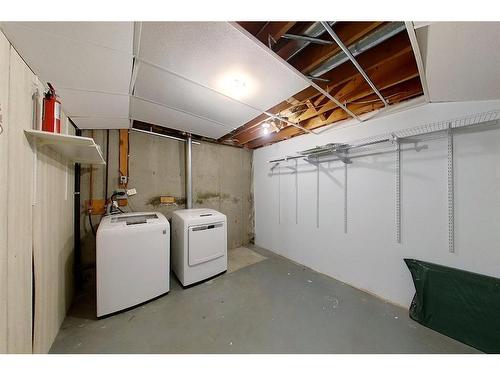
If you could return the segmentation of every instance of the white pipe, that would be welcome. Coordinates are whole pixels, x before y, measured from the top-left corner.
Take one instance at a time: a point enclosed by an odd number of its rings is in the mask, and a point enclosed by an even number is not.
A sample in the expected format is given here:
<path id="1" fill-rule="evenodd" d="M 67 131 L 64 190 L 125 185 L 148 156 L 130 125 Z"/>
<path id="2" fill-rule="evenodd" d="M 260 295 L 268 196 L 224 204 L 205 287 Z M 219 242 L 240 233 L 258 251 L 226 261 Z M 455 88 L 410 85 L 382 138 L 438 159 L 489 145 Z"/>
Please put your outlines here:
<path id="1" fill-rule="evenodd" d="M 186 142 L 186 139 L 181 138 L 173 136 L 157 133 L 140 129 L 135 128 L 131 128 L 133 131 L 142 133 L 154 136 L 163 137 L 161 138 L 166 138 L 183 142 Z M 194 141 L 192 141 L 192 144 L 198 145 L 201 143 Z"/>
<path id="2" fill-rule="evenodd" d="M 191 210 L 192 206 L 192 138 L 189 134 L 186 141 L 185 152 L 185 171 L 186 177 L 185 175 L 186 191 L 186 208 Z"/>

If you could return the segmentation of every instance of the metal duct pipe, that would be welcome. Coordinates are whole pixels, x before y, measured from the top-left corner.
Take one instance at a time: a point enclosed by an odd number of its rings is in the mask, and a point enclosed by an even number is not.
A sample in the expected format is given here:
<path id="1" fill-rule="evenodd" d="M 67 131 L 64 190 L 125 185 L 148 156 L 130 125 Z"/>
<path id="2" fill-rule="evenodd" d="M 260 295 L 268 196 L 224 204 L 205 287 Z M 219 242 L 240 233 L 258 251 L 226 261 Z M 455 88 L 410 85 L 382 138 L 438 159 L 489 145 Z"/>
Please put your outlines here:
<path id="1" fill-rule="evenodd" d="M 186 209 L 192 209 L 192 138 L 190 134 L 189 134 L 186 140 L 185 149 L 185 176 L 186 198 Z"/>

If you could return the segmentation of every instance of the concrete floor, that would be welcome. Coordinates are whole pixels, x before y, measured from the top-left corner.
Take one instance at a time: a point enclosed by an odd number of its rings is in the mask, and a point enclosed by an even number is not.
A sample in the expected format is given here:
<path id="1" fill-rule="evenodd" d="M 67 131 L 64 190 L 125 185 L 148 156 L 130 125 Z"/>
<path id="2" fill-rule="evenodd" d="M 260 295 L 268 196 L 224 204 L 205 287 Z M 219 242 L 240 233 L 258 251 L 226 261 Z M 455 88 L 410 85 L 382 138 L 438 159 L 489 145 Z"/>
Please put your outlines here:
<path id="1" fill-rule="evenodd" d="M 474 349 L 420 325 L 408 318 L 408 311 L 271 253 L 262 249 L 252 248 L 268 258 L 187 289 L 182 289 L 173 276 L 169 294 L 131 310 L 96 321 L 93 304 L 84 296 L 76 299 L 51 349 L 51 353 L 475 353 Z"/>

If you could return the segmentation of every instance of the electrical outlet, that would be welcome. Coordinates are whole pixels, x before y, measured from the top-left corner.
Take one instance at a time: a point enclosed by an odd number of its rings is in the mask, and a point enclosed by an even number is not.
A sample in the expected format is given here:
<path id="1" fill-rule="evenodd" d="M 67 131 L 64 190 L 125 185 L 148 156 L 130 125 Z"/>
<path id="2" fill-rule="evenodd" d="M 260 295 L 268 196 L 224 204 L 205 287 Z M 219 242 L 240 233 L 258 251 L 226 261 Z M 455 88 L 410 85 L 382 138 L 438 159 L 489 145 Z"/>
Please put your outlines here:
<path id="1" fill-rule="evenodd" d="M 119 188 L 114 191 L 115 194 L 119 193 L 123 193 L 125 194 L 117 195 L 116 194 L 115 199 L 118 200 L 122 200 L 127 199 L 127 191 L 125 189 Z"/>
<path id="2" fill-rule="evenodd" d="M 127 184 L 128 180 L 128 176 L 120 176 L 120 177 L 119 181 L 121 185 L 123 185 Z"/>

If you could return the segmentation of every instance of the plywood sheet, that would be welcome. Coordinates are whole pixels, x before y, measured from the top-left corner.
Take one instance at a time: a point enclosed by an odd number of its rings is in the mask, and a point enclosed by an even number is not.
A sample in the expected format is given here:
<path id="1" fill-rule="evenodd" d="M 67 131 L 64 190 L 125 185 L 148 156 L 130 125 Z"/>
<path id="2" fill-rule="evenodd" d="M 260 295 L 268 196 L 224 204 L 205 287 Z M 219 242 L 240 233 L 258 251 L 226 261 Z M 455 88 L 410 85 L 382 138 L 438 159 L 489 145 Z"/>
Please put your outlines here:
<path id="1" fill-rule="evenodd" d="M 7 353 L 7 326 L 8 322 L 7 311 L 7 261 L 8 257 L 7 248 L 7 208 L 8 202 L 7 198 L 8 162 L 8 104 L 9 70 L 10 46 L 7 40 L 1 32 L 0 35 L 0 353 Z"/>
<path id="2" fill-rule="evenodd" d="M 65 317 L 66 312 L 70 305 L 73 293 L 73 208 L 74 168 L 60 155 L 48 148 L 38 151 L 37 164 L 36 189 L 36 203 L 33 210 L 33 229 L 34 233 L 33 246 L 34 275 L 35 279 L 34 324 L 33 346 L 33 353 L 47 353 Z"/>
<path id="3" fill-rule="evenodd" d="M 9 219 L 7 225 L 8 237 L 7 241 L 8 247 L 8 273 L 7 277 L 8 289 L 7 313 L 8 319 L 8 352 L 17 353 L 31 353 L 32 349 L 32 226 L 33 170 L 33 154 L 28 140 L 24 134 L 24 129 L 30 129 L 32 125 L 33 110 L 32 103 L 32 95 L 35 77 L 15 50 L 11 47 L 10 52 L 9 114 L 8 147 L 8 182 L 7 195 L 9 204 L 7 209 Z"/>

